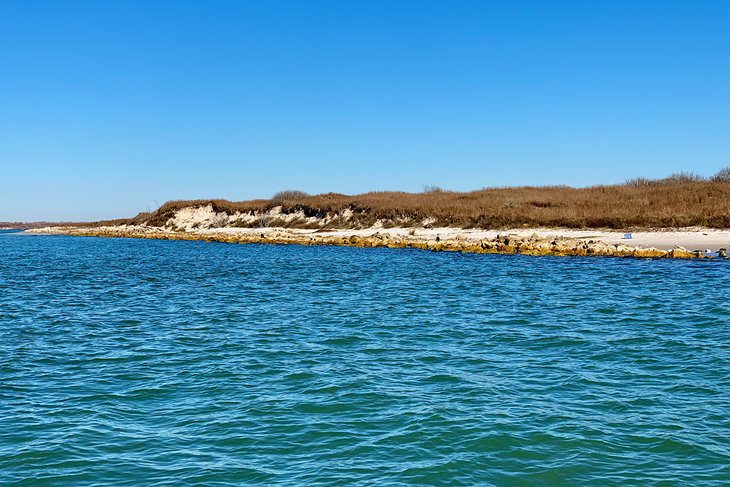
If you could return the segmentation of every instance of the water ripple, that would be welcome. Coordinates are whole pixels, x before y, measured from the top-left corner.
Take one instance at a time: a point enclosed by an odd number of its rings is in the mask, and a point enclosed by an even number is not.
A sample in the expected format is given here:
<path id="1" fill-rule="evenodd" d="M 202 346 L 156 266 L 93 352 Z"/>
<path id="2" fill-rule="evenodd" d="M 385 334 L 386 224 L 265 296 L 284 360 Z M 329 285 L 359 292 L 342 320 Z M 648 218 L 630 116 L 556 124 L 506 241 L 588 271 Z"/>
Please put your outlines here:
<path id="1" fill-rule="evenodd" d="M 717 485 L 730 480 L 730 302 L 722 295 L 730 277 L 729 263 L 445 254 L 406 250 L 230 245 L 207 243 L 0 235 L 0 483 L 152 485 L 327 484 L 648 484 L 681 483 Z"/>

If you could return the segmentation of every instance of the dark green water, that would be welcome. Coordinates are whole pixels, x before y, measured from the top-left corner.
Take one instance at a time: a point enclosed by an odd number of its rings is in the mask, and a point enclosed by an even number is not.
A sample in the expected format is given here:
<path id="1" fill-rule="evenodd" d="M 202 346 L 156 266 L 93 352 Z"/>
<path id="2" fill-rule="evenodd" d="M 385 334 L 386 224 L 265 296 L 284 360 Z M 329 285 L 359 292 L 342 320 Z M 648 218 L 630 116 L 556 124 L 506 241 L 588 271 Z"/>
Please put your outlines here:
<path id="1" fill-rule="evenodd" d="M 403 250 L 264 246 L 2 234 L 0 238 L 0 485 L 174 485 L 307 484 L 720 485 L 730 483 L 730 262 L 669 261 L 464 255 Z"/>

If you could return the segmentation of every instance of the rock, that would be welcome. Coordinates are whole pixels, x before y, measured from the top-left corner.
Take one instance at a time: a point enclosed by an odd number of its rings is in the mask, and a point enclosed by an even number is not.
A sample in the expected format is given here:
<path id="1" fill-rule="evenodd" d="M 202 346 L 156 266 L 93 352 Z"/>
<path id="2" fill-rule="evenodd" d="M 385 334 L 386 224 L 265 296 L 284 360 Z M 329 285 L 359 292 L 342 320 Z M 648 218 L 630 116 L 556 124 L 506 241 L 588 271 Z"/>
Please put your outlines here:
<path id="1" fill-rule="evenodd" d="M 720 248 L 718 251 L 718 257 L 723 258 L 727 258 L 727 249 L 725 248 Z"/>
<path id="2" fill-rule="evenodd" d="M 644 249 L 642 248 L 638 248 L 634 250 L 634 256 L 642 258 L 658 258 L 665 257 L 668 252 L 661 250 L 654 248 L 648 248 Z"/>
<path id="3" fill-rule="evenodd" d="M 698 250 L 693 252 L 681 247 L 676 247 L 668 251 L 651 248 L 635 248 L 623 243 L 609 245 L 599 240 L 585 240 L 555 236 L 547 237 L 540 237 L 536 234 L 522 237 L 514 234 L 499 235 L 492 239 L 472 240 L 461 234 L 449 239 L 435 238 L 428 240 L 424 237 L 418 238 L 385 234 L 381 232 L 374 233 L 369 236 L 350 235 L 338 236 L 323 234 L 304 234 L 279 230 L 265 231 L 255 230 L 250 233 L 231 234 L 221 233 L 212 233 L 202 234 L 196 231 L 178 231 L 174 228 L 164 229 L 130 226 L 123 227 L 71 228 L 63 232 L 73 235 L 107 237 L 123 237 L 184 240 L 198 240 L 234 243 L 260 243 L 373 247 L 401 248 L 406 247 L 436 251 L 449 251 L 479 253 L 499 253 L 510 254 L 576 256 L 581 255 L 650 258 L 709 258 L 706 251 Z M 716 254 L 722 258 L 727 258 L 727 248 L 722 248 Z"/>

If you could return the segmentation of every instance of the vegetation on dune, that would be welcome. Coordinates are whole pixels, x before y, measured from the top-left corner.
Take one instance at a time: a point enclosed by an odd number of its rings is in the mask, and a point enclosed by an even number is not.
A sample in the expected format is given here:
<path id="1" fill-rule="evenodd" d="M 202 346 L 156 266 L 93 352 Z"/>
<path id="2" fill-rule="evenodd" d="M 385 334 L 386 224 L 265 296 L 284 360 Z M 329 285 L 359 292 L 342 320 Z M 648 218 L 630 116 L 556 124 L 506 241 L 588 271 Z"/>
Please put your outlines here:
<path id="1" fill-rule="evenodd" d="M 453 192 L 429 185 L 422 193 L 388 192 L 373 192 L 357 195 L 347 195 L 332 193 L 309 195 L 301 191 L 289 190 L 278 193 L 271 199 L 234 202 L 223 200 L 172 201 L 164 204 L 155 212 L 142 214 L 125 222 L 162 226 L 182 208 L 211 205 L 214 211 L 232 214 L 258 215 L 275 207 L 281 207 L 281 214 L 302 214 L 311 220 L 293 219 L 286 226 L 312 228 L 311 218 L 329 218 L 325 228 L 365 228 L 378 221 L 385 226 L 417 226 L 424 225 L 475 228 L 553 227 L 633 229 L 644 228 L 672 228 L 698 226 L 717 228 L 730 228 L 730 168 L 726 168 L 709 179 L 688 173 L 680 173 L 661 179 L 636 178 L 622 184 L 577 188 L 561 186 L 490 188 L 469 192 Z M 282 220 L 271 220 L 268 226 L 278 226 Z M 246 226 L 262 226 L 259 221 Z"/>
<path id="2" fill-rule="evenodd" d="M 285 190 L 277 192 L 273 195 L 270 201 L 274 203 L 284 203 L 299 202 L 311 196 L 307 193 L 302 191 L 296 190 Z"/>
<path id="3" fill-rule="evenodd" d="M 715 174 L 711 179 L 712 181 L 719 182 L 723 182 L 730 183 L 730 167 L 727 167 L 722 169 Z"/>

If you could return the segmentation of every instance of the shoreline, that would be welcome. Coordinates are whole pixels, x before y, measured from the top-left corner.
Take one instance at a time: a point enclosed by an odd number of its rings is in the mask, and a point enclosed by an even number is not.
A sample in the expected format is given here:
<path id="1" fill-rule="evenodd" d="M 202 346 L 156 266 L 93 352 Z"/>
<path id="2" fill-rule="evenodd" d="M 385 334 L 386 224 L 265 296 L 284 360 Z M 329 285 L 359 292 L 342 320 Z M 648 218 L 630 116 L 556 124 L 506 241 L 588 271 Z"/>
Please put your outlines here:
<path id="1" fill-rule="evenodd" d="M 432 251 L 447 251 L 479 253 L 567 256 L 602 256 L 648 258 L 679 258 L 683 259 L 725 257 L 727 248 L 730 244 L 730 231 L 705 229 L 662 230 L 631 232 L 631 239 L 624 238 L 625 233 L 612 230 L 589 229 L 585 230 L 564 229 L 528 228 L 497 231 L 453 228 L 383 228 L 373 227 L 365 229 L 299 229 L 274 227 L 252 228 L 221 227 L 180 230 L 142 225 L 120 225 L 79 228 L 75 227 L 50 227 L 30 229 L 24 233 L 81 236 L 135 238 L 170 240 L 194 240 L 229 243 L 240 243 L 323 245 L 374 248 L 413 248 Z"/>

